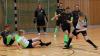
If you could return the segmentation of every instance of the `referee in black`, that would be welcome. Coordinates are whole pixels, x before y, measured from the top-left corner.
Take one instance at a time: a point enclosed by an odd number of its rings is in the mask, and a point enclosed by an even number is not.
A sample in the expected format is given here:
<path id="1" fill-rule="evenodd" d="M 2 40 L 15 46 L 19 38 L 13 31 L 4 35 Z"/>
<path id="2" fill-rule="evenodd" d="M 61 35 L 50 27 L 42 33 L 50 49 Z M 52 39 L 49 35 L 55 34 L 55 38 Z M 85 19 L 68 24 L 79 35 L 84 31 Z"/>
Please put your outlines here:
<path id="1" fill-rule="evenodd" d="M 35 18 L 34 23 L 36 22 L 37 23 L 37 27 L 38 35 L 40 35 L 40 28 L 44 28 L 43 29 L 46 35 L 46 24 L 48 21 L 48 19 L 44 9 L 43 9 L 41 4 L 40 3 L 34 13 Z"/>

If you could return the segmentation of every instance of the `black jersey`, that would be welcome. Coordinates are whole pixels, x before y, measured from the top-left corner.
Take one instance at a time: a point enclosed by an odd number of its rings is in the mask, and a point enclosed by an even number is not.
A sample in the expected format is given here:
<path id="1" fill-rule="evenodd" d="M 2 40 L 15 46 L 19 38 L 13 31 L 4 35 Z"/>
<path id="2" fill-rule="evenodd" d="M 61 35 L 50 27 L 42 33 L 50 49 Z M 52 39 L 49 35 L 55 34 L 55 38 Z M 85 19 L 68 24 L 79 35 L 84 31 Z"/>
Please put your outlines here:
<path id="1" fill-rule="evenodd" d="M 62 13 L 63 11 L 64 13 L 64 9 L 59 7 L 59 9 L 58 7 L 56 11 L 57 15 Z"/>
<path id="2" fill-rule="evenodd" d="M 35 9 L 35 14 L 36 20 L 37 22 L 44 21 L 45 21 L 45 18 L 46 14 L 44 9 L 37 9 L 36 11 Z"/>
<path id="3" fill-rule="evenodd" d="M 80 13 L 81 13 L 79 9 L 78 11 L 72 11 L 73 19 L 73 25 L 76 30 L 76 25 L 77 25 Z"/>
<path id="4" fill-rule="evenodd" d="M 61 27 L 64 32 L 67 30 L 69 34 L 70 32 L 70 27 L 71 27 L 70 23 L 67 22 L 70 21 L 71 21 L 71 15 L 72 17 L 71 13 L 62 13 L 60 16 L 60 21 L 59 19 Z"/>
<path id="5" fill-rule="evenodd" d="M 70 22 L 69 24 L 68 21 L 71 21 L 72 14 L 70 13 L 62 13 L 60 17 L 60 23 L 61 25 L 65 25 L 70 26 Z"/>
<path id="6" fill-rule="evenodd" d="M 64 12 L 64 9 L 59 7 L 58 9 L 57 7 L 56 14 L 56 15 L 60 14 Z M 58 20 L 56 21 L 56 25 L 59 26 L 60 24 L 60 16 L 58 16 Z"/>
<path id="7" fill-rule="evenodd" d="M 73 17 L 73 19 L 74 17 L 73 22 L 77 22 L 79 18 L 80 10 L 76 11 L 72 11 Z"/>

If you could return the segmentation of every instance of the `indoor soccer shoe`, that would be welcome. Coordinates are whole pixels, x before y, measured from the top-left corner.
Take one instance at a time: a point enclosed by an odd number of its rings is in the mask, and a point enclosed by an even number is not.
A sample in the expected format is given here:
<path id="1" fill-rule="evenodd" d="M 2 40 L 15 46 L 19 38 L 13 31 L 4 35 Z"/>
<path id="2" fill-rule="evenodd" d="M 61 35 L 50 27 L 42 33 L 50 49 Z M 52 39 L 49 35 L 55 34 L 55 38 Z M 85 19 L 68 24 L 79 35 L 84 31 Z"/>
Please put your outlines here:
<path id="1" fill-rule="evenodd" d="M 66 47 L 65 45 L 63 49 L 71 49 L 73 47 L 71 46 L 67 47 L 67 44 Z"/>
<path id="2" fill-rule="evenodd" d="M 73 46 L 72 45 L 68 46 L 72 48 Z M 67 47 L 67 45 L 64 45 L 64 47 Z"/>
<path id="3" fill-rule="evenodd" d="M 65 47 L 62 49 L 71 49 L 71 47 Z"/>
<path id="4" fill-rule="evenodd" d="M 47 46 L 48 46 L 52 43 L 50 42 L 44 44 Z"/>

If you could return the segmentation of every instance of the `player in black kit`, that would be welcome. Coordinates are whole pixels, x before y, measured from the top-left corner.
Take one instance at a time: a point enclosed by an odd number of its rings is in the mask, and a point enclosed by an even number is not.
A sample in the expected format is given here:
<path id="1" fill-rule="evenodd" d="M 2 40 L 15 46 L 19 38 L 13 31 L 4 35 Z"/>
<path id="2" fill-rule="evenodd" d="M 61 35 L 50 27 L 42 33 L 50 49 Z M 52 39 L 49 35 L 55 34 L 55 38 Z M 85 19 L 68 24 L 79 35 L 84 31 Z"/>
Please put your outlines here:
<path id="1" fill-rule="evenodd" d="M 72 21 L 71 20 L 72 14 L 69 7 L 68 8 L 67 6 L 66 11 L 62 12 L 59 18 L 60 22 L 60 25 L 64 33 L 65 33 L 64 36 L 66 35 L 66 37 L 64 37 L 64 42 L 66 47 L 70 33 L 71 29 L 71 25 Z M 67 38 L 67 39 L 66 40 L 66 38 Z"/>
<path id="2" fill-rule="evenodd" d="M 79 11 L 79 6 L 75 6 L 73 12 L 72 10 L 73 20 L 73 26 L 75 30 L 76 28 L 76 26 L 78 22 L 79 16 L 81 13 L 80 9 Z M 76 39 L 78 39 L 78 36 L 76 36 Z"/>

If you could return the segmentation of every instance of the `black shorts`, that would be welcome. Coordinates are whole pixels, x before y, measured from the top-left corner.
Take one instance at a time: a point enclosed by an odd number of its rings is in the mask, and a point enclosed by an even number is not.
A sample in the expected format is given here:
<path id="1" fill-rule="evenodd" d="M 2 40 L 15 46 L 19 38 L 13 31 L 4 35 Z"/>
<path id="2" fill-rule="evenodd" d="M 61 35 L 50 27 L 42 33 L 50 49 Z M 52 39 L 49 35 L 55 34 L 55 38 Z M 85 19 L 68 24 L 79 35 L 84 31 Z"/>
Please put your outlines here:
<path id="1" fill-rule="evenodd" d="M 11 39 L 10 43 L 7 45 L 12 45 L 13 44 L 15 40 Z"/>
<path id="2" fill-rule="evenodd" d="M 67 25 L 65 26 L 61 26 L 64 33 L 67 29 L 68 33 L 70 33 L 70 29 L 71 27 Z"/>
<path id="3" fill-rule="evenodd" d="M 32 45 L 33 41 L 32 43 L 32 39 L 28 40 L 29 41 L 29 45 L 25 48 L 34 48 Z"/>
<path id="4" fill-rule="evenodd" d="M 85 31 L 83 31 L 77 32 L 78 29 L 76 29 L 71 33 L 76 36 L 80 33 L 82 33 L 83 36 L 87 36 L 87 32 Z"/>
<path id="5" fill-rule="evenodd" d="M 7 43 L 7 39 L 5 38 L 3 38 L 3 42 L 6 46 L 11 45 L 13 44 L 15 40 L 11 39 L 10 43 L 8 45 Z"/>
<path id="6" fill-rule="evenodd" d="M 56 22 L 56 26 L 59 26 L 60 24 L 60 20 L 57 20 Z"/>
<path id="7" fill-rule="evenodd" d="M 45 24 L 46 26 L 45 21 L 38 21 L 37 24 L 37 26 L 45 26 Z"/>
<path id="8" fill-rule="evenodd" d="M 59 16 L 57 21 L 56 19 L 56 26 L 60 26 L 61 20 L 61 18 Z"/>

